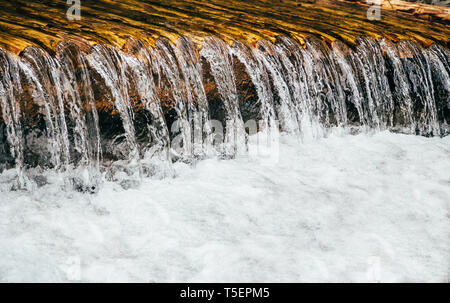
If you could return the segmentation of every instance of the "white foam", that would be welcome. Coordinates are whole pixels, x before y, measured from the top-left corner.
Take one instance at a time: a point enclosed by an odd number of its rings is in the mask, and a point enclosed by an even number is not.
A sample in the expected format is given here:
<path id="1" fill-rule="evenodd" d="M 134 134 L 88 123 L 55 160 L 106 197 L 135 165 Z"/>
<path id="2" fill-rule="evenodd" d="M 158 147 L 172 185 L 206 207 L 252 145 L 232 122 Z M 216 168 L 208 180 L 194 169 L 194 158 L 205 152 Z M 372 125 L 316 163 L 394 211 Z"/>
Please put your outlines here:
<path id="1" fill-rule="evenodd" d="M 175 163 L 176 177 L 159 180 L 147 179 L 137 188 L 124 190 L 116 183 L 105 183 L 95 195 L 63 191 L 54 185 L 47 185 L 29 192 L 13 191 L 0 192 L 0 281 L 76 281 L 237 282 L 326 281 L 390 282 L 405 281 L 448 282 L 450 263 L 449 223 L 450 193 L 450 138 L 428 138 L 383 132 L 372 135 L 332 135 L 327 138 L 301 142 L 294 136 L 282 136 L 278 161 L 263 166 L 257 158 L 244 156 L 231 160 L 202 160 L 193 167 Z"/>

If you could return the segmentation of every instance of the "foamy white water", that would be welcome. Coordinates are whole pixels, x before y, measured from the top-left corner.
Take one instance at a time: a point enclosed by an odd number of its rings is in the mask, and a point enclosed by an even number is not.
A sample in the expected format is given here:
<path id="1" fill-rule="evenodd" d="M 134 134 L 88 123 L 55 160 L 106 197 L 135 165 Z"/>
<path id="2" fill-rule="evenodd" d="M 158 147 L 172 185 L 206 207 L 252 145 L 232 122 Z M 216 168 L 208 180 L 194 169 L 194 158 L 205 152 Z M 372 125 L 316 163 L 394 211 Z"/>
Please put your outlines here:
<path id="1" fill-rule="evenodd" d="M 93 195 L 62 191 L 56 185 L 47 185 L 34 191 L 0 192 L 0 281 L 29 282 L 100 281 L 123 282 L 134 281 L 149 282 L 290 282 L 319 281 L 398 282 L 403 281 L 448 282 L 450 278 L 450 136 L 443 138 L 428 138 L 383 132 L 370 135 L 332 135 L 327 138 L 303 142 L 292 136 L 282 136 L 278 163 L 261 164 L 259 159 L 244 157 L 232 160 L 204 160 L 191 167 L 179 163 L 175 165 L 177 177 L 158 180 L 145 180 L 138 188 L 124 190 L 116 183 L 103 184 L 99 192 Z"/>

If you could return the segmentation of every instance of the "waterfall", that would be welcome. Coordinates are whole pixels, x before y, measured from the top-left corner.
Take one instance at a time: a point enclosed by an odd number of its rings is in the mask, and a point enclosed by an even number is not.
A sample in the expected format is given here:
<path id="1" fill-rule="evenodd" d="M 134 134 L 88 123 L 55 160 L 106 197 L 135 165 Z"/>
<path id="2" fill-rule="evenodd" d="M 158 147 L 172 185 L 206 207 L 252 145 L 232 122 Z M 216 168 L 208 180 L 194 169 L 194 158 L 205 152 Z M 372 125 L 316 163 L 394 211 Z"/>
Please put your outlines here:
<path id="1" fill-rule="evenodd" d="M 205 41 L 200 55 L 205 58 L 209 64 L 211 72 L 213 76 L 224 106 L 225 114 L 225 137 L 223 151 L 224 155 L 229 157 L 241 152 L 245 147 L 245 136 L 244 123 L 239 108 L 239 102 L 237 92 L 235 77 L 233 70 L 231 55 L 231 51 L 228 45 L 220 39 L 208 37 Z"/>
<path id="2" fill-rule="evenodd" d="M 177 56 L 186 89 L 188 106 L 189 120 L 190 123 L 193 127 L 193 155 L 199 157 L 211 153 L 212 144 L 213 142 L 211 124 L 209 114 L 209 106 L 203 82 L 202 68 L 200 56 L 191 41 L 183 37 L 178 40 L 176 47 L 173 48 Z"/>
<path id="3" fill-rule="evenodd" d="M 159 98 L 158 99 L 154 78 L 152 72 L 152 57 L 148 49 L 139 42 L 134 56 L 130 55 L 123 56 L 127 66 L 128 77 L 130 86 L 129 89 L 136 97 L 134 103 L 134 107 L 139 107 L 140 111 L 134 113 L 135 117 L 135 124 L 141 124 L 137 128 L 139 133 L 136 135 L 138 140 L 141 152 L 141 162 L 145 159 L 146 165 L 142 168 L 147 169 L 152 171 L 156 169 L 152 160 L 163 161 L 170 161 L 170 157 L 169 153 L 170 143 L 169 133 L 165 121 Z"/>
<path id="4" fill-rule="evenodd" d="M 73 135 L 75 143 L 74 147 L 80 158 L 79 163 L 88 167 L 93 166 L 99 168 L 102 152 L 101 145 L 99 123 L 99 118 L 92 90 L 92 85 L 89 74 L 87 71 L 87 59 L 76 45 L 71 43 L 65 43 L 60 46 L 57 57 L 61 65 L 62 72 L 65 80 L 64 87 L 66 95 L 66 103 L 70 108 L 70 115 L 74 129 Z"/>
<path id="5" fill-rule="evenodd" d="M 232 54 L 238 58 L 238 60 L 244 64 L 249 75 L 256 88 L 259 104 L 261 110 L 260 115 L 263 128 L 267 129 L 275 123 L 276 117 L 274 105 L 274 100 L 269 77 L 267 70 L 262 62 L 258 58 L 256 49 L 252 49 L 237 41 L 231 50 Z"/>
<path id="6" fill-rule="evenodd" d="M 289 85 L 287 82 L 287 72 L 284 72 L 280 56 L 283 56 L 274 48 L 276 47 L 267 41 L 261 40 L 255 51 L 256 53 L 256 57 L 266 68 L 271 76 L 273 84 L 278 95 L 279 101 L 275 103 L 275 108 L 282 130 L 291 133 L 297 132 L 299 130 L 298 111 L 294 102 L 293 102 L 291 94 L 289 90 Z"/>
<path id="7" fill-rule="evenodd" d="M 24 158 L 23 135 L 21 121 L 21 112 L 20 105 L 16 100 L 15 96 L 22 88 L 20 76 L 20 62 L 13 57 L 4 52 L 0 53 L 1 58 L 2 76 L 0 83 L 0 97 L 2 114 L 7 133 L 7 138 L 10 148 L 10 152 L 17 170 L 19 187 L 23 187 L 25 183 L 23 172 Z M 6 150 L 2 150 L 3 154 L 5 154 Z"/>
<path id="8" fill-rule="evenodd" d="M 27 66 L 26 70 L 28 75 L 33 81 L 38 97 L 33 99 L 39 107 L 44 112 L 47 131 L 49 137 L 48 148 L 51 155 L 51 164 L 57 169 L 65 169 L 70 162 L 70 147 L 68 130 L 66 121 L 64 96 L 65 92 L 64 81 L 59 62 L 42 50 L 37 48 L 27 48 L 23 55 L 23 59 Z"/>
<path id="9" fill-rule="evenodd" d="M 193 164 L 197 159 L 212 157 L 231 158 L 251 152 L 249 146 L 255 132 L 275 134 L 282 131 L 305 138 L 325 137 L 329 130 L 336 127 L 360 131 L 383 130 L 428 136 L 444 136 L 450 133 L 450 58 L 448 48 L 437 44 L 425 48 L 407 40 L 397 42 L 360 38 L 354 46 L 338 41 L 331 43 L 312 39 L 299 43 L 289 38 L 277 38 L 276 42 L 261 40 L 252 45 L 242 41 L 226 41 L 216 37 L 206 37 L 203 42 L 196 44 L 185 36 L 176 40 L 158 39 L 153 46 L 130 38 L 123 49 L 99 44 L 92 46 L 74 42 L 60 43 L 53 54 L 36 47 L 28 47 L 18 56 L 0 49 L 0 171 L 14 170 L 17 177 L 12 189 L 28 188 L 41 185 L 35 175 L 48 169 L 70 176 L 71 184 L 81 191 L 89 191 L 102 176 L 119 182 L 125 187 L 134 186 L 143 176 L 163 176 L 175 160 Z"/>

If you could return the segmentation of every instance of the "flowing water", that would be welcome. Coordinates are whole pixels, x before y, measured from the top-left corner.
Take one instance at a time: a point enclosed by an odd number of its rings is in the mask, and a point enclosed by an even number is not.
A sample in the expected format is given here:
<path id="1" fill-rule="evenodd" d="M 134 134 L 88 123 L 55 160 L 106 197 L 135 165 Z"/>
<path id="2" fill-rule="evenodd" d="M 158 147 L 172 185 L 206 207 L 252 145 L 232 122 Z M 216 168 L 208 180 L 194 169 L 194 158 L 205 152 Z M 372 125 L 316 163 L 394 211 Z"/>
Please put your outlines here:
<path id="1" fill-rule="evenodd" d="M 257 132 L 271 134 L 273 140 L 279 131 L 298 135 L 303 139 L 324 137 L 331 128 L 342 128 L 354 131 L 385 130 L 427 136 L 446 136 L 450 131 L 450 72 L 449 49 L 439 45 L 424 48 L 408 41 L 394 42 L 361 38 L 356 47 L 350 47 L 341 42 L 327 43 L 312 39 L 301 45 L 288 38 L 281 38 L 275 43 L 263 40 L 252 46 L 236 40 L 230 44 L 216 37 L 207 37 L 199 48 L 185 36 L 174 43 L 161 39 L 152 47 L 131 39 L 123 50 L 103 45 L 87 46 L 69 42 L 59 45 L 53 56 L 38 48 L 28 48 L 17 57 L 0 49 L 0 171 L 15 171 L 7 189 L 32 188 L 46 183 L 41 172 L 48 170 L 68 173 L 70 185 L 82 191 L 93 190 L 102 178 L 120 182 L 123 187 L 133 186 L 146 176 L 165 176 L 172 173 L 171 164 L 176 161 L 191 163 L 207 157 L 232 158 L 249 152 L 249 135 Z"/>

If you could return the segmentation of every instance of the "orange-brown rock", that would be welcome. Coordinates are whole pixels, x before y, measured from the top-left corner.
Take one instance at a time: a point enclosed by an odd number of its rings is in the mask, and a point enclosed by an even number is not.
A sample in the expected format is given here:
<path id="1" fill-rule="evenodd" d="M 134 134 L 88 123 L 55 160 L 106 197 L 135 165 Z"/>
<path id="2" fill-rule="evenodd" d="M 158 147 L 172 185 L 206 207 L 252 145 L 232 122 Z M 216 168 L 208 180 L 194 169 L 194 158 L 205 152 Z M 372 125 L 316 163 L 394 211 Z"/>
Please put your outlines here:
<path id="1" fill-rule="evenodd" d="M 437 40 L 448 45 L 450 34 L 448 23 L 449 13 L 448 8 L 400 1 L 398 0 L 382 1 L 382 19 L 378 21 L 369 21 L 366 15 L 368 6 L 361 1 L 357 3 L 341 0 L 319 0 L 315 1 L 295 0 L 255 0 L 251 1 L 235 0 L 159 0 L 149 1 L 127 0 L 123 1 L 107 0 L 81 0 L 81 21 L 68 21 L 66 14 L 69 7 L 65 1 L 9 0 L 0 0 L 0 47 L 18 54 L 28 46 L 39 46 L 50 52 L 55 50 L 59 42 L 71 39 L 90 42 L 90 44 L 103 43 L 111 44 L 117 47 L 123 47 L 129 37 L 152 44 L 159 36 L 174 40 L 181 35 L 186 35 L 199 44 L 206 35 L 220 36 L 225 39 L 242 39 L 253 43 L 262 38 L 274 41 L 277 36 L 288 36 L 301 42 L 304 38 L 315 36 L 328 41 L 340 40 L 353 44 L 359 36 L 368 36 L 376 38 L 387 37 L 392 40 L 408 39 L 428 45 Z M 445 21 L 440 23 L 434 20 Z"/>

